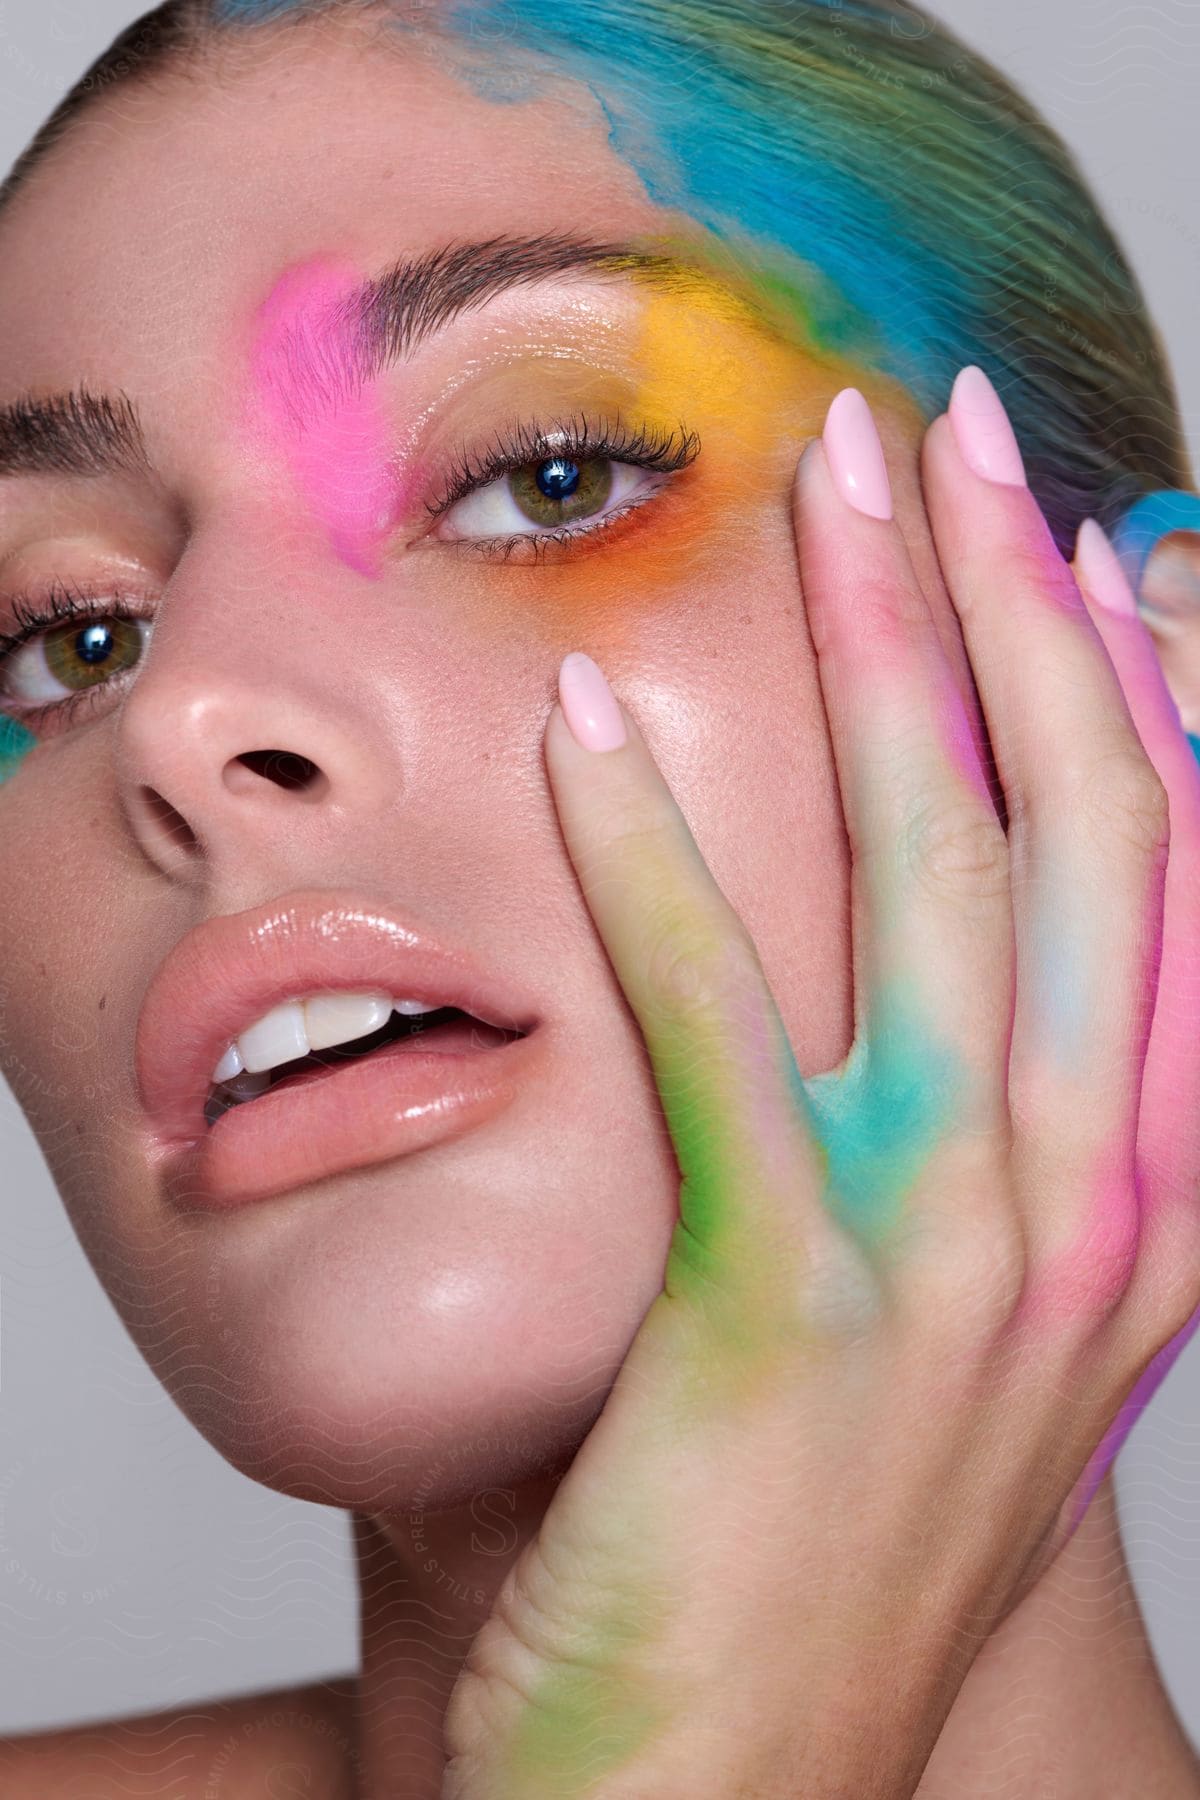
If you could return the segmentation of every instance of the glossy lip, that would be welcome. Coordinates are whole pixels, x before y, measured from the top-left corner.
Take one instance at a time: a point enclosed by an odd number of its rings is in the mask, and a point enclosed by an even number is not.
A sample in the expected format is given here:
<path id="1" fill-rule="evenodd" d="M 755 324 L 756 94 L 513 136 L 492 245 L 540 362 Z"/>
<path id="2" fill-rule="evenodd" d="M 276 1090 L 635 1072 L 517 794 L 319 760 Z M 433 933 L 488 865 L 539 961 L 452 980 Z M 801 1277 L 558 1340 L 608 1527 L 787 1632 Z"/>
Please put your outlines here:
<path id="1" fill-rule="evenodd" d="M 313 1168 L 350 1153 L 357 1164 L 400 1153 L 387 1143 L 413 1144 L 465 1127 L 510 1097 L 518 1066 L 525 1067 L 538 1015 L 527 998 L 498 982 L 463 953 L 438 944 L 394 913 L 361 893 L 312 888 L 284 895 L 260 908 L 211 918 L 189 932 L 166 957 L 144 997 L 135 1038 L 135 1073 L 146 1122 L 148 1159 L 155 1165 L 170 1165 L 173 1185 L 201 1199 L 210 1186 L 227 1198 L 280 1189 L 269 1184 L 289 1167 L 303 1180 L 302 1157 L 270 1156 L 259 1180 L 246 1165 L 268 1149 L 265 1112 L 250 1129 L 256 1108 L 271 1108 L 273 1138 L 324 1124 L 341 1143 L 311 1144 Z M 461 1010 L 499 1028 L 527 1035 L 503 1047 L 440 1054 L 435 1050 L 405 1053 L 407 1075 L 384 1050 L 317 1083 L 286 1087 L 227 1113 L 210 1128 L 203 1115 L 213 1070 L 229 1043 L 277 1003 L 322 992 L 374 990 Z M 392 1122 L 381 1138 L 346 1140 L 338 1112 L 362 1131 Z M 219 1173 L 225 1156 L 227 1180 L 207 1181 L 206 1166 Z M 322 1172 L 351 1165 L 336 1160 Z M 390 1078 L 390 1101 L 380 1085 Z"/>
<path id="2" fill-rule="evenodd" d="M 404 1156 L 462 1134 L 488 1120 L 514 1099 L 520 1080 L 541 1055 L 544 1033 L 535 1033 L 503 1047 L 419 1051 L 394 1043 L 318 1079 L 270 1090 L 252 1102 L 224 1113 L 204 1140 L 164 1156 L 161 1171 L 166 1197 L 179 1210 L 222 1210 L 285 1193 L 332 1176 Z"/>

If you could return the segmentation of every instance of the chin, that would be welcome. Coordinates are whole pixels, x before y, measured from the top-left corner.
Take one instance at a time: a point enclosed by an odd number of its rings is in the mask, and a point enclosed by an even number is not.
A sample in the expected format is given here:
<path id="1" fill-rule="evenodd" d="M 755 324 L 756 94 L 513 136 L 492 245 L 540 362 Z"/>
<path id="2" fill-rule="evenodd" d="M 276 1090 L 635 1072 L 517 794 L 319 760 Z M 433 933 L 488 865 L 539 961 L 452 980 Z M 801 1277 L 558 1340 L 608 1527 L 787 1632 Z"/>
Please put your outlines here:
<path id="1" fill-rule="evenodd" d="M 560 1137 L 556 1155 L 511 1155 L 483 1133 L 420 1159 L 376 1167 L 230 1212 L 174 1224 L 163 1240 L 119 1259 L 126 1276 L 114 1286 L 112 1265 L 98 1269 L 147 1360 L 182 1410 L 226 1461 L 251 1478 L 286 1495 L 360 1511 L 452 1507 L 491 1486 L 510 1487 L 565 1469 L 599 1413 L 639 1325 L 660 1287 L 676 1211 L 678 1173 L 669 1149 L 652 1133 L 640 1134 L 597 1170 L 591 1133 L 580 1133 L 578 1168 Z"/>

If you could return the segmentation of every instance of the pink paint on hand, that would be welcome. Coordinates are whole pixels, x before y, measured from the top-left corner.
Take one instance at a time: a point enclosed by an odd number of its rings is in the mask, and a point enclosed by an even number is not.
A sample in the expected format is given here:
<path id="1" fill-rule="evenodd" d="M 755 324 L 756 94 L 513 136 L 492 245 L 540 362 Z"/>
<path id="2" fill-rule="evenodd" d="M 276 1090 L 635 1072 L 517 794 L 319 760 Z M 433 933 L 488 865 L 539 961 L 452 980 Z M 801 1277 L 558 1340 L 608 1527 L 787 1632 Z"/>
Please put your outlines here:
<path id="1" fill-rule="evenodd" d="M 379 546 L 394 519 L 398 495 L 396 478 L 388 466 L 388 437 L 382 412 L 369 384 L 347 380 L 353 369 L 352 324 L 344 303 L 362 277 L 352 268 L 319 257 L 286 271 L 261 307 L 251 362 L 259 415 L 277 451 L 287 462 L 311 511 L 325 529 L 334 552 L 346 565 L 370 577 L 380 572 Z"/>

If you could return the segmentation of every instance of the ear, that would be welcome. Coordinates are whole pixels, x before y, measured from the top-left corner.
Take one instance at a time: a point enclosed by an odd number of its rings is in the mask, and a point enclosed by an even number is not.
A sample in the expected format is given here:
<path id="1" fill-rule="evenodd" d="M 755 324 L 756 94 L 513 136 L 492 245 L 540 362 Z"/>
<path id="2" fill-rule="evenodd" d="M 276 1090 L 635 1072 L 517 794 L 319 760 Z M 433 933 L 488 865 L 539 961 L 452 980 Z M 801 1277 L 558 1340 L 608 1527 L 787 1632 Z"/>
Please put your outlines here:
<path id="1" fill-rule="evenodd" d="M 1200 530 L 1173 531 L 1160 539 L 1148 556 L 1138 592 L 1139 608 L 1158 649 L 1159 658 L 1186 731 L 1200 738 Z"/>
<path id="2" fill-rule="evenodd" d="M 1176 702 L 1185 731 L 1200 741 L 1200 495 L 1183 490 L 1160 490 L 1142 497 L 1123 517 L 1110 535 L 1138 599 L 1139 611 L 1154 640 L 1167 683 Z"/>

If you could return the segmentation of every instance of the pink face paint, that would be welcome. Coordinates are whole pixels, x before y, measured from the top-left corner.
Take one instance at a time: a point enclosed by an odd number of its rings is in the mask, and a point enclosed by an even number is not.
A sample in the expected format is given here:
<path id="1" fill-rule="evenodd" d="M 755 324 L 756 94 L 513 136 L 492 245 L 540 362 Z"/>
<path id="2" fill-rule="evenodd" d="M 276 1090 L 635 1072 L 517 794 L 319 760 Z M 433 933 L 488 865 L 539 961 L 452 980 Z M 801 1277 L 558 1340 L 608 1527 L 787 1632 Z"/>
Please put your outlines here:
<path id="1" fill-rule="evenodd" d="M 349 567 L 374 578 L 380 573 L 380 544 L 395 516 L 398 485 L 388 466 L 388 437 L 381 409 L 371 388 L 353 381 L 353 324 L 344 302 L 363 280 L 358 270 L 320 257 L 291 268 L 280 278 L 259 311 L 251 363 L 256 411 L 276 450 L 291 469 L 308 508 L 326 530 L 333 551 Z"/>

